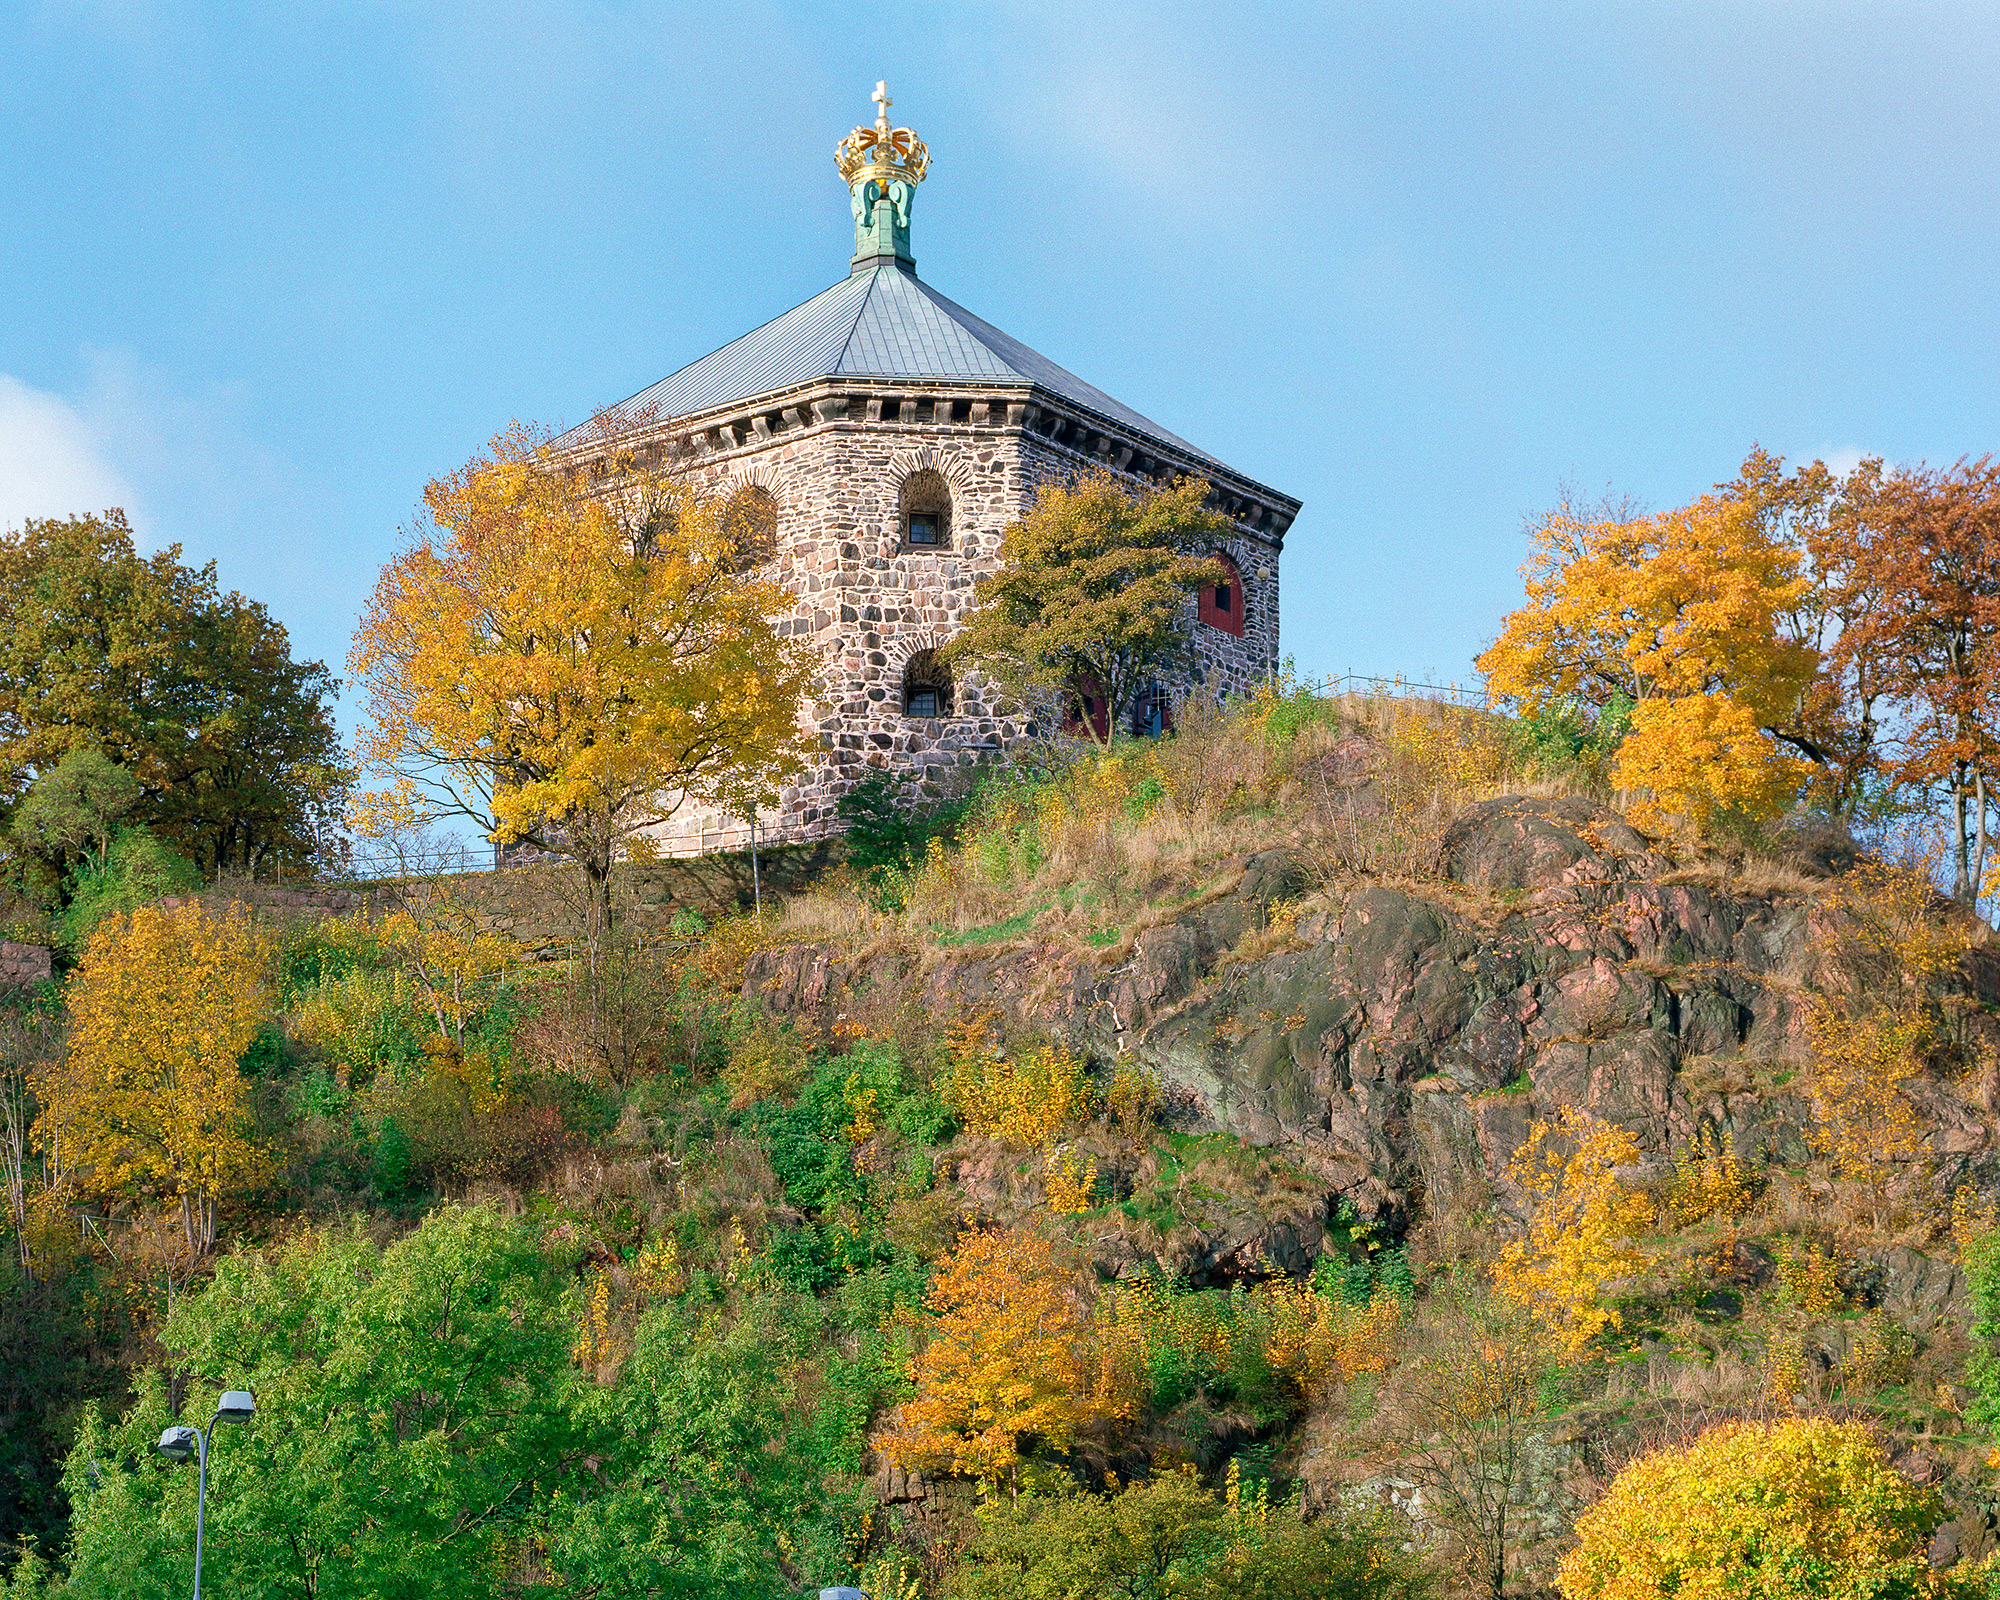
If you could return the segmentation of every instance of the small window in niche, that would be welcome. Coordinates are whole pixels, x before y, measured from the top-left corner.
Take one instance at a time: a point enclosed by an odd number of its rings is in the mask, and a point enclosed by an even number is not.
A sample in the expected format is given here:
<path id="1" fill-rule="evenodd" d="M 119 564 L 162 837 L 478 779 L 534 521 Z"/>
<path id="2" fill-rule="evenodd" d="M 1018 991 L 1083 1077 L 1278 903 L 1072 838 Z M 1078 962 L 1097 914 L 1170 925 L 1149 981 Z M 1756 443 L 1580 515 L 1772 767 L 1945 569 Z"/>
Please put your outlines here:
<path id="1" fill-rule="evenodd" d="M 758 485 L 746 485 L 732 493 L 724 505 L 724 532 L 736 553 L 738 566 L 745 569 L 761 565 L 776 556 L 778 503 L 770 491 Z"/>
<path id="2" fill-rule="evenodd" d="M 1215 601 L 1216 609 L 1220 612 L 1226 613 L 1234 611 L 1232 588 L 1231 584 L 1225 583 L 1217 585 L 1215 593 Z"/>
<path id="3" fill-rule="evenodd" d="M 912 473 L 903 483 L 900 498 L 902 545 L 909 550 L 936 551 L 950 547 L 951 499 L 949 485 L 938 471 L 927 469 Z"/>
<path id="4" fill-rule="evenodd" d="M 914 653 L 905 667 L 903 683 L 903 708 L 906 715 L 918 718 L 934 718 L 948 716 L 952 713 L 953 685 L 949 667 L 933 648 Z"/>

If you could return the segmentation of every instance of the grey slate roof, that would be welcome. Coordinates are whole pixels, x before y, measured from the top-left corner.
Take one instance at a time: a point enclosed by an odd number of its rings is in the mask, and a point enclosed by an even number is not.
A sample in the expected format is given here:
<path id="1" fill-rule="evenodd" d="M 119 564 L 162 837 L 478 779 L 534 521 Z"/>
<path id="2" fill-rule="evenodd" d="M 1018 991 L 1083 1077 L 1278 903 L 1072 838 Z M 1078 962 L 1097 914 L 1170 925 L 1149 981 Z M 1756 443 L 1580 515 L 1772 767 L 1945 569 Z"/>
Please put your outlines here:
<path id="1" fill-rule="evenodd" d="M 883 264 L 861 270 L 809 300 L 640 392 L 624 405 L 653 408 L 666 417 L 694 414 L 822 377 L 1030 383 L 1207 462 L 1214 459 L 936 292 L 909 272 Z"/>

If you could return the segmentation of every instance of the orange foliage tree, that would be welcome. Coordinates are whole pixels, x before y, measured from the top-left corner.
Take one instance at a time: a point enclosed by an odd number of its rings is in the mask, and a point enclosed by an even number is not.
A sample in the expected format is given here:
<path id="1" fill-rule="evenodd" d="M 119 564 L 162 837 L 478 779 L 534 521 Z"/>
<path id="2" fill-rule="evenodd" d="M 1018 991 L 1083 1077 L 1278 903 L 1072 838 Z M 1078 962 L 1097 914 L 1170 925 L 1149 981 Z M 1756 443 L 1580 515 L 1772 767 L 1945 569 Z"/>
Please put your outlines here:
<path id="1" fill-rule="evenodd" d="M 746 566 L 731 513 L 626 447 L 598 462 L 599 475 L 551 452 L 544 434 L 518 424 L 465 466 L 427 486 L 426 516 L 376 583 L 348 661 L 366 691 L 371 725 L 359 743 L 365 766 L 421 815 L 467 817 L 498 841 L 520 841 L 573 859 L 585 880 L 588 946 L 594 962 L 610 923 L 610 868 L 621 852 L 644 848 L 634 836 L 680 809 L 797 768 L 803 757 L 798 712 L 813 670 L 804 647 L 775 630 L 792 597 Z"/>
<path id="2" fill-rule="evenodd" d="M 1870 576 L 1856 564 L 1872 505 L 1883 476 L 1882 462 L 1870 459 L 1839 475 L 1818 460 L 1786 472 L 1784 460 L 1754 448 L 1733 481 L 1718 488 L 1720 493 L 1749 507 L 1770 542 L 1795 554 L 1802 579 L 1778 611 L 1779 633 L 1812 650 L 1817 668 L 1791 715 L 1772 729 L 1776 737 L 1811 765 L 1813 794 L 1832 816 L 1847 817 L 1884 799 L 1882 749 L 1890 713 L 1890 676 L 1874 653 L 1853 650 L 1854 625 L 1872 611 L 1877 601 Z"/>
<path id="3" fill-rule="evenodd" d="M 1791 719 L 1818 666 L 1815 651 L 1779 628 L 1779 620 L 1807 591 L 1798 556 L 1773 537 L 1750 502 L 1707 496 L 1685 507 L 1646 518 L 1593 514 L 1566 501 L 1536 526 L 1526 575 L 1528 603 L 1507 618 L 1500 636 L 1476 661 L 1495 692 L 1518 699 L 1530 711 L 1567 698 L 1603 706 L 1619 695 L 1634 703 L 1630 733 L 1619 750 L 1614 782 L 1652 794 L 1634 808 L 1635 819 L 1657 825 L 1673 818 L 1705 828 L 1721 810 L 1769 818 L 1799 785 L 1803 774 L 1772 733 Z"/>
<path id="4" fill-rule="evenodd" d="M 189 1249 L 205 1251 L 216 1241 L 216 1200 L 257 1182 L 266 1162 L 249 1129 L 249 1086 L 237 1063 L 270 1013 L 266 951 L 241 907 L 217 920 L 191 904 L 172 909 L 142 908 L 99 925 L 69 985 L 73 1030 L 65 1059 L 45 1072 L 36 1086 L 44 1108 L 37 1132 L 44 1147 L 96 1193 L 120 1194 L 149 1189 L 178 1200 Z"/>
<path id="5" fill-rule="evenodd" d="M 1895 775 L 1903 781 L 1943 795 L 1953 828 L 1952 892 L 1964 905 L 1973 906 L 1983 886 L 2000 770 L 2000 462 L 1988 457 L 1943 469 L 1909 468 L 1873 481 L 1854 537 L 1849 583 L 1873 602 L 1855 614 L 1838 644 L 1842 659 L 1868 662 L 1902 712 L 1895 740 Z"/>
<path id="6" fill-rule="evenodd" d="M 1070 1448 L 1082 1426 L 1131 1413 L 1130 1393 L 1097 1335 L 1083 1292 L 1083 1273 L 1070 1252 L 1042 1234 L 1025 1230 L 996 1229 L 967 1234 L 934 1279 L 926 1304 L 935 1320 L 930 1341 L 912 1367 L 918 1394 L 902 1407 L 902 1425 L 876 1439 L 877 1447 L 900 1465 L 939 1468 L 993 1485 L 1020 1481 L 1023 1442 L 1032 1438 L 1057 1451 Z"/>

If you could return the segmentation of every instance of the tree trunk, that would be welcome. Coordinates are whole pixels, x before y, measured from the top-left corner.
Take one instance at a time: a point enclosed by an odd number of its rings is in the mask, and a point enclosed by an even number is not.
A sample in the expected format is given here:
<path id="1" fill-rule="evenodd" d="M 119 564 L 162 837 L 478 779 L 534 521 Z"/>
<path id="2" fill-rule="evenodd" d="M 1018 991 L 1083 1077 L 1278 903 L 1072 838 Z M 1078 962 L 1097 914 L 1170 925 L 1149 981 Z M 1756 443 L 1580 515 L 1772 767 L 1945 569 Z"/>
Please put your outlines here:
<path id="1" fill-rule="evenodd" d="M 1976 819 L 1976 841 L 1970 877 L 1971 881 L 1969 903 L 1977 915 L 1977 903 L 1984 884 L 1989 836 L 1987 825 L 1989 798 L 1985 785 L 1983 772 L 1975 769 L 1974 776 Z"/>
<path id="2" fill-rule="evenodd" d="M 1952 805 L 1955 833 L 1953 898 L 1969 906 L 1975 902 L 1969 886 L 1970 846 L 1967 812 L 1967 786 L 1962 768 L 1954 777 L 1952 797 Z"/>
<path id="3" fill-rule="evenodd" d="M 585 939 L 590 973 L 594 981 L 598 974 L 601 956 L 611 928 L 611 852 L 593 847 L 579 852 L 576 858 L 584 880 L 585 896 Z"/>

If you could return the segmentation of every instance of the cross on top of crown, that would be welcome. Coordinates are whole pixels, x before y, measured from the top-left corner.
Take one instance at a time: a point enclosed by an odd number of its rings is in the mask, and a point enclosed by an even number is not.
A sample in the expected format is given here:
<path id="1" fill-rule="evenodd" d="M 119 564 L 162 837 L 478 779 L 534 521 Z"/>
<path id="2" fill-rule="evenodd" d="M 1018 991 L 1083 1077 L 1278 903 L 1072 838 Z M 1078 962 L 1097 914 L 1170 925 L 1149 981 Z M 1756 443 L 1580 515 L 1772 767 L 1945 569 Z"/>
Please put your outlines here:
<path id="1" fill-rule="evenodd" d="M 892 128 L 888 115 L 893 102 L 887 91 L 886 81 L 879 81 L 871 97 L 878 109 L 874 127 L 857 127 L 837 146 L 837 161 L 843 177 L 853 184 L 865 175 L 914 183 L 922 182 L 930 158 L 926 146 L 913 130 Z"/>

